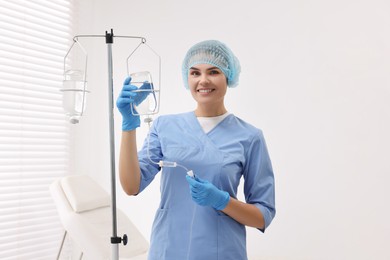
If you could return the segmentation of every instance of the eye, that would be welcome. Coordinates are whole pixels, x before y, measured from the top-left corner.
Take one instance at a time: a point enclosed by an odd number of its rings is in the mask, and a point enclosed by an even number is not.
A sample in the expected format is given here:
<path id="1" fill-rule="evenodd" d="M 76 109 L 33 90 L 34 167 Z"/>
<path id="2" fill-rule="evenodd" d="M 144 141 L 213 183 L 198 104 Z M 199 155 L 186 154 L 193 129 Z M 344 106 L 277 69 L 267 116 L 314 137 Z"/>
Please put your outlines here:
<path id="1" fill-rule="evenodd" d="M 200 72 L 195 70 L 191 70 L 189 73 L 189 75 L 194 76 L 199 76 L 200 74 Z"/>
<path id="2" fill-rule="evenodd" d="M 215 75 L 220 74 L 220 71 L 218 70 L 211 70 L 210 73 L 210 75 Z"/>

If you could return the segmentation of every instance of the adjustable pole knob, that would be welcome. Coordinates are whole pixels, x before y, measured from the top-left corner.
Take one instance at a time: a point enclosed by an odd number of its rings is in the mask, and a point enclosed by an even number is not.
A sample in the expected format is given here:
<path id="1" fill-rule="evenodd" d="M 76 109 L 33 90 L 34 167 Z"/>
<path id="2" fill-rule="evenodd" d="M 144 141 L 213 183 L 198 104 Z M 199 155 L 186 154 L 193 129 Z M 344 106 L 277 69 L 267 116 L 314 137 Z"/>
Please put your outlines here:
<path id="1" fill-rule="evenodd" d="M 122 241 L 124 245 L 127 245 L 128 241 L 128 237 L 125 233 L 123 236 L 123 238 L 119 237 L 111 237 L 111 244 L 120 244 Z"/>
<path id="2" fill-rule="evenodd" d="M 125 234 L 124 233 L 122 240 L 122 241 L 124 245 L 127 245 L 128 241 L 128 236 Z"/>

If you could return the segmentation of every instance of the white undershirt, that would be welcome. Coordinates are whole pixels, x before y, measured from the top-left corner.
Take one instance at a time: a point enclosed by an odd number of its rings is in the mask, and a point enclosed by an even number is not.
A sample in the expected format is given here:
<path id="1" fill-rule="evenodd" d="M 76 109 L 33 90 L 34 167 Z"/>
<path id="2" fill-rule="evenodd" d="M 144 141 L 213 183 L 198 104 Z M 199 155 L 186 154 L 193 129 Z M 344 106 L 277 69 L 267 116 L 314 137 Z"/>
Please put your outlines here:
<path id="1" fill-rule="evenodd" d="M 224 114 L 219 116 L 213 117 L 197 117 L 198 120 L 201 126 L 206 134 L 209 132 L 216 126 L 224 119 L 229 115 L 229 111 Z"/>

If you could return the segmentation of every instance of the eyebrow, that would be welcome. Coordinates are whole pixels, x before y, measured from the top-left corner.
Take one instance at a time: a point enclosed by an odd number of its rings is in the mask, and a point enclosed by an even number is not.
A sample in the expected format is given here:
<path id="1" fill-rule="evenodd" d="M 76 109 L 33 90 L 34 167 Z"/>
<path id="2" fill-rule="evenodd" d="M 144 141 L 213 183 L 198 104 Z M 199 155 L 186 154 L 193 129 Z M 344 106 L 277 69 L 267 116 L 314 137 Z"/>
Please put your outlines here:
<path id="1" fill-rule="evenodd" d="M 190 67 L 190 70 L 195 70 L 199 71 L 200 69 L 194 67 Z M 209 70 L 220 69 L 217 67 L 211 67 L 206 70 Z"/>

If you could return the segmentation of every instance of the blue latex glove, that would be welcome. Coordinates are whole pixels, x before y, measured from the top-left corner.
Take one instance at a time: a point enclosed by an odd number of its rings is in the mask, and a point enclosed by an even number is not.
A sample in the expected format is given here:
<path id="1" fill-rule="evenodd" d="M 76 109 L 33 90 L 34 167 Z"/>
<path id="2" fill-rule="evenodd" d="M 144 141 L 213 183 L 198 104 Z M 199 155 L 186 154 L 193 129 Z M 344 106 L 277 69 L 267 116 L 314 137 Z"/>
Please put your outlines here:
<path id="1" fill-rule="evenodd" d="M 187 175 L 186 178 L 189 184 L 192 198 L 196 203 L 202 206 L 210 206 L 217 210 L 223 210 L 227 205 L 230 199 L 229 193 L 221 190 L 216 187 L 211 183 L 205 180 L 203 180 L 197 177 L 193 178 Z"/>
<path id="2" fill-rule="evenodd" d="M 138 105 L 152 92 L 147 91 L 143 92 L 133 92 L 138 90 L 137 86 L 131 85 L 131 77 L 127 77 L 124 82 L 122 90 L 117 100 L 116 104 L 118 109 L 122 115 L 122 131 L 128 131 L 133 130 L 140 126 L 140 117 L 132 114 L 131 109 L 131 103 L 135 103 L 133 104 Z M 144 83 L 139 89 L 152 89 L 152 85 L 149 83 Z"/>

